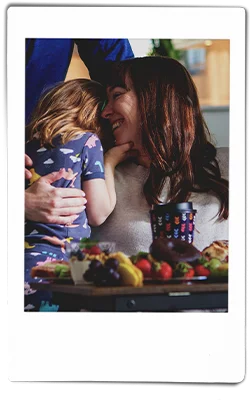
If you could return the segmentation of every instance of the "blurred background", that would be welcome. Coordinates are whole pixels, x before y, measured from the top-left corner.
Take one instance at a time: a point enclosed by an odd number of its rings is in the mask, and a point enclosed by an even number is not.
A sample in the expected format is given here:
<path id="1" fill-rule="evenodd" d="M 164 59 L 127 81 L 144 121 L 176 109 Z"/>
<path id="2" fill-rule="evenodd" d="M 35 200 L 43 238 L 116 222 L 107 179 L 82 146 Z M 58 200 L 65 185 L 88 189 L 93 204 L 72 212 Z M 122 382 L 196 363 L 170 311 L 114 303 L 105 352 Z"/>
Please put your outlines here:
<path id="1" fill-rule="evenodd" d="M 129 39 L 135 56 L 140 57 L 148 55 L 160 55 L 169 56 L 182 62 L 191 74 L 197 88 L 203 115 L 206 121 L 212 136 L 213 141 L 216 147 L 229 147 L 229 103 L 230 61 L 230 40 L 198 39 L 133 39 Z M 66 80 L 82 77 L 89 77 L 88 71 L 78 54 L 77 48 L 75 45 Z"/>

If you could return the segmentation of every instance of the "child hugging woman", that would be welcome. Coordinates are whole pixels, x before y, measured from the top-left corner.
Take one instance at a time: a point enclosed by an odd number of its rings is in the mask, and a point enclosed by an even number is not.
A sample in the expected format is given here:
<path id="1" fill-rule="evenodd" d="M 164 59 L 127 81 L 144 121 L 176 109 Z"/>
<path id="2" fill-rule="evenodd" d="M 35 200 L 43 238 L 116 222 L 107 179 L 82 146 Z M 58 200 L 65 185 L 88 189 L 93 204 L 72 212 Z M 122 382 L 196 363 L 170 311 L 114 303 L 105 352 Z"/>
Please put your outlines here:
<path id="1" fill-rule="evenodd" d="M 114 185 L 114 170 L 117 164 L 124 160 L 128 155 L 132 144 L 124 144 L 108 152 L 104 159 L 102 146 L 99 138 L 101 109 L 105 100 L 105 89 L 97 82 L 86 79 L 76 79 L 60 83 L 43 94 L 26 129 L 26 140 L 25 153 L 32 159 L 33 163 L 30 169 L 32 177 L 25 180 L 25 190 L 40 177 L 56 171 L 60 171 L 60 179 L 53 183 L 53 187 L 68 188 L 63 192 L 67 196 L 73 195 L 74 188 L 81 189 L 87 200 L 80 213 L 76 214 L 73 223 L 66 225 L 53 222 L 53 212 L 49 224 L 25 219 L 25 310 L 39 310 L 42 302 L 51 301 L 51 293 L 31 291 L 29 284 L 32 280 L 30 273 L 32 267 L 54 260 L 68 260 L 65 251 L 65 242 L 89 237 L 91 233 L 90 225 L 97 226 L 103 223 L 113 210 L 116 203 L 116 197 Z M 68 215 L 67 198 L 63 205 L 56 195 L 51 200 L 53 207 L 63 208 L 63 215 Z"/>

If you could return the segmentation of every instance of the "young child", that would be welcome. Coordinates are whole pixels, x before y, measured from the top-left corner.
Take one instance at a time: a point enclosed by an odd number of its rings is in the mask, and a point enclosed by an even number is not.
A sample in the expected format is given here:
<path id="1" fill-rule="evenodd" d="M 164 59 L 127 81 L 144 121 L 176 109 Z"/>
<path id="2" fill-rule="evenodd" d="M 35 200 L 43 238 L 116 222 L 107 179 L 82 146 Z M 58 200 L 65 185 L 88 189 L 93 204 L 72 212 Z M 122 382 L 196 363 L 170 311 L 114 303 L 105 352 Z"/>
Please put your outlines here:
<path id="1" fill-rule="evenodd" d="M 50 300 L 51 294 L 34 292 L 29 285 L 32 280 L 30 273 L 32 267 L 54 260 L 68 260 L 65 251 L 65 242 L 89 237 L 91 232 L 90 225 L 97 226 L 103 223 L 115 207 L 116 199 L 114 184 L 114 170 L 116 165 L 121 162 L 130 148 L 129 144 L 117 147 L 113 153 L 109 151 L 105 161 L 105 176 L 104 172 L 104 161 L 102 145 L 97 135 L 100 133 L 100 113 L 105 100 L 105 89 L 97 82 L 85 79 L 77 79 L 58 84 L 42 96 L 34 112 L 30 123 L 26 128 L 26 141 L 25 153 L 32 159 L 33 164 L 30 170 L 32 177 L 25 180 L 25 190 L 38 179 L 54 171 L 61 170 L 61 178 L 52 185 L 56 187 L 73 188 L 81 188 L 86 195 L 87 203 L 71 225 L 59 225 L 51 223 L 48 224 L 25 220 L 25 310 L 39 309 L 42 301 Z M 51 200 L 56 207 L 57 199 L 56 197 Z M 67 215 L 67 207 L 65 207 L 65 215 Z"/>

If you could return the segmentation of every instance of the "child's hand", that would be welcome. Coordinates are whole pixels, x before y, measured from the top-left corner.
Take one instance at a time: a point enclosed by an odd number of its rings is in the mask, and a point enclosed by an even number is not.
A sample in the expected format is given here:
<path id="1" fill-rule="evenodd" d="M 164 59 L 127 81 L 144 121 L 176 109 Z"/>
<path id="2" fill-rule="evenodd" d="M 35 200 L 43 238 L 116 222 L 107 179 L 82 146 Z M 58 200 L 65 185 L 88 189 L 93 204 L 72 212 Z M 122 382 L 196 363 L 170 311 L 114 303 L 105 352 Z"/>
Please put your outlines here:
<path id="1" fill-rule="evenodd" d="M 104 156 L 105 164 L 109 164 L 114 168 L 120 163 L 131 157 L 134 157 L 138 155 L 138 151 L 132 149 L 134 145 L 134 143 L 133 142 L 129 142 L 121 145 L 118 145 L 108 150 Z"/>
<path id="2" fill-rule="evenodd" d="M 33 163 L 30 157 L 29 156 L 25 154 L 25 167 L 28 166 L 32 166 Z M 30 179 L 32 178 L 32 174 L 29 170 L 25 168 L 25 179 Z"/>

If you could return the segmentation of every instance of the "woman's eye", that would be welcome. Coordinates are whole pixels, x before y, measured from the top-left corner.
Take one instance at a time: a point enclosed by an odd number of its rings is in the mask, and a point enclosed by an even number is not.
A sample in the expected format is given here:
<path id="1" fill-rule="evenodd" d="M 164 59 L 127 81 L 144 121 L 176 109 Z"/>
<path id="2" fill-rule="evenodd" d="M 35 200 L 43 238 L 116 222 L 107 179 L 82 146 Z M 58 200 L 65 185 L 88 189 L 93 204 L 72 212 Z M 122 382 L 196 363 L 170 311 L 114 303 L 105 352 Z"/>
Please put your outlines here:
<path id="1" fill-rule="evenodd" d="M 113 99 L 115 99 L 119 97 L 122 93 L 120 92 L 115 92 L 113 95 Z"/>

